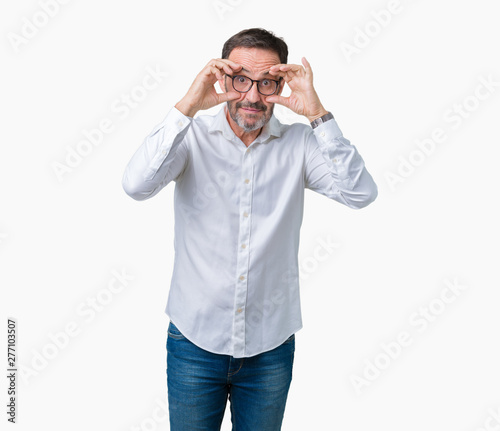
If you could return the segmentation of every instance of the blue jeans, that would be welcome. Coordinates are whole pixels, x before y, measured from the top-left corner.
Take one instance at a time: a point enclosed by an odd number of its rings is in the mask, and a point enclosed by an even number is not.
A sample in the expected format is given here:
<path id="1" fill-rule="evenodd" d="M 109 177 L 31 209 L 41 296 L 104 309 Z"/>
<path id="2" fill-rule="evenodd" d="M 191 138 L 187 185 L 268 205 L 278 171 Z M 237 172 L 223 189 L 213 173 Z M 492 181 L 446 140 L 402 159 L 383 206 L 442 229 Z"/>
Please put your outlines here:
<path id="1" fill-rule="evenodd" d="M 281 429 L 289 387 L 292 379 L 295 344 L 295 334 L 273 350 L 249 358 L 235 358 L 231 356 L 212 353 L 198 347 L 186 338 L 170 320 L 166 345 L 167 353 L 167 379 L 170 426 L 171 431 L 201 430 L 210 431 L 220 431 L 228 397 L 230 402 L 232 427 L 232 431 L 277 431 Z"/>

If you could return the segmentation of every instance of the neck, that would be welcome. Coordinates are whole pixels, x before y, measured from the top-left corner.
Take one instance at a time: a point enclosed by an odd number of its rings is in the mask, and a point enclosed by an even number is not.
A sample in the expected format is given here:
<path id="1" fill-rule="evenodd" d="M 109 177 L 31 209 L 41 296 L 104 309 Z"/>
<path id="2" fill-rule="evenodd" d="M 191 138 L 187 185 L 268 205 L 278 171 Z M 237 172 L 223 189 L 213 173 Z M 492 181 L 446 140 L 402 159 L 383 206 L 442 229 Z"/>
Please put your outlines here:
<path id="1" fill-rule="evenodd" d="M 229 114 L 228 110 L 226 110 L 226 117 L 229 124 L 231 128 L 237 137 L 248 147 L 260 134 L 263 128 L 261 128 L 248 132 L 247 132 L 242 128 L 233 120 Z"/>

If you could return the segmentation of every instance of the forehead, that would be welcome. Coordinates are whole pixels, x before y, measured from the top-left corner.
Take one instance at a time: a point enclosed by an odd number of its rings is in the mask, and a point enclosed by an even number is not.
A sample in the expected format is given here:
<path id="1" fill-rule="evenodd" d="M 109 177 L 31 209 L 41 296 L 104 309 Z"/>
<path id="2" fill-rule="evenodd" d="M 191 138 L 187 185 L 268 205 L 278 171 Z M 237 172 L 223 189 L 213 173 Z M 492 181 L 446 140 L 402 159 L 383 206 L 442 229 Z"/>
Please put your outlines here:
<path id="1" fill-rule="evenodd" d="M 243 72 L 250 73 L 256 75 L 261 75 L 266 74 L 272 65 L 280 64 L 280 60 L 278 54 L 273 51 L 259 48 L 247 48 L 239 47 L 232 50 L 228 58 L 233 61 L 243 66 Z"/>

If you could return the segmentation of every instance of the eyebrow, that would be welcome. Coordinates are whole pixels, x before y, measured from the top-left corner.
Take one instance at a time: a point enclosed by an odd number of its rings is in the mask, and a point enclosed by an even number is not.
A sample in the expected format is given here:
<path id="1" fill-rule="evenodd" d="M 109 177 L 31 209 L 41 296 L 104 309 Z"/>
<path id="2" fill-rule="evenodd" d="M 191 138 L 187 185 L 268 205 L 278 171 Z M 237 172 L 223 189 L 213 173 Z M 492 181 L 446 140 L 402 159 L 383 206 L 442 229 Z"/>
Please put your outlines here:
<path id="1" fill-rule="evenodd" d="M 269 73 L 270 71 L 268 70 L 261 73 L 262 77 L 263 76 L 271 74 Z M 252 73 L 249 70 L 243 67 L 242 67 L 241 71 L 248 73 Z"/>

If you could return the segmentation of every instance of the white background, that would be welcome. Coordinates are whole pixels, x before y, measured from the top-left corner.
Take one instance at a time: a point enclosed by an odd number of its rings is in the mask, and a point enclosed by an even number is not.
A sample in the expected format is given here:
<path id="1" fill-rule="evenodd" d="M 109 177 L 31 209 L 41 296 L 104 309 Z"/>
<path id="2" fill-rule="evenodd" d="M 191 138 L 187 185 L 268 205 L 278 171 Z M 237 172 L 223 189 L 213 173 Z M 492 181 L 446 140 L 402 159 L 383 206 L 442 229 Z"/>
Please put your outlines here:
<path id="1" fill-rule="evenodd" d="M 151 201 L 135 202 L 120 188 L 124 167 L 144 138 L 186 92 L 194 77 L 211 58 L 219 57 L 224 41 L 243 28 L 264 27 L 285 38 L 290 48 L 289 63 L 298 63 L 305 55 L 315 71 L 315 86 L 326 108 L 333 112 L 346 138 L 357 147 L 379 187 L 379 198 L 365 210 L 352 210 L 307 190 L 299 256 L 304 328 L 297 333 L 294 373 L 282 429 L 473 431 L 487 423 L 498 429 L 494 413 L 500 409 L 499 288 L 498 176 L 500 83 L 498 1 L 402 0 L 384 28 L 375 20 L 376 12 L 388 8 L 388 1 L 290 1 L 210 0 L 184 1 L 72 0 L 48 17 L 38 1 L 4 2 L 0 16 L 1 44 L 0 255 L 2 357 L 6 357 L 7 316 L 18 320 L 18 393 L 17 430 L 169 430 L 166 408 L 165 342 L 168 318 L 164 312 L 173 262 L 173 183 Z M 65 163 L 68 152 L 105 118 L 113 123 L 113 130 L 59 182 L 53 163 Z M 154 89 L 142 94 L 138 88 L 150 67 L 166 74 Z M 366 368 L 377 359 L 385 368 L 357 392 L 352 376 L 365 378 Z M 430 138 L 435 129 L 441 129 L 447 136 L 423 157 L 415 141 Z M 384 358 L 383 344 L 396 342 L 399 332 L 406 332 L 413 343 Z M 435 313 L 425 330 L 411 323 L 413 315 L 431 304 Z M 115 270 L 134 278 L 111 296 L 106 290 Z M 131 92 L 142 99 L 122 116 L 112 108 Z M 418 164 L 394 185 L 389 180 L 412 155 Z M 463 288 L 447 305 L 439 298 L 451 282 Z M 324 260 L 315 259 L 315 250 L 322 241 L 337 244 Z M 482 78 L 496 82 L 482 100 L 473 99 Z M 467 118 L 452 122 L 446 113 L 465 101 Z M 105 301 L 99 312 L 82 314 L 90 297 Z M 295 121 L 295 116 L 277 107 L 275 112 L 285 121 Z M 365 47 L 357 29 L 372 33 Z M 7 379 L 2 379 L 2 400 L 7 403 Z M 342 50 L 348 43 L 358 51 L 349 56 Z M 230 430 L 230 415 L 227 409 L 223 429 Z M 41 28 L 26 30 L 35 19 Z M 62 333 L 73 324 L 73 337 Z"/>

